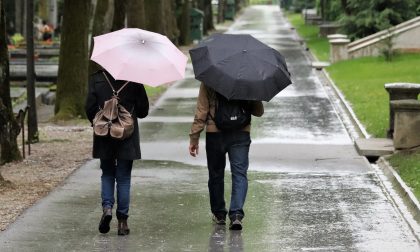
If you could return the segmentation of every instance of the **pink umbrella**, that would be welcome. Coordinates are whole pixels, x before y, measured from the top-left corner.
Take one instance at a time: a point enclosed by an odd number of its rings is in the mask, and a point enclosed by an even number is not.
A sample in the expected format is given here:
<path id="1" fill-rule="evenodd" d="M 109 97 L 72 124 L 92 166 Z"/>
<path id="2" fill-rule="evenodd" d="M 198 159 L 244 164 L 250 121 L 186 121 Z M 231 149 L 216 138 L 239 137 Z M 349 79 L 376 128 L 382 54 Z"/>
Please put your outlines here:
<path id="1" fill-rule="evenodd" d="M 91 59 L 103 67 L 117 80 L 127 80 L 152 86 L 156 86 L 184 78 L 187 58 L 167 37 L 160 34 L 135 28 L 125 28 L 120 30 L 102 35 L 94 37 L 94 46 Z"/>

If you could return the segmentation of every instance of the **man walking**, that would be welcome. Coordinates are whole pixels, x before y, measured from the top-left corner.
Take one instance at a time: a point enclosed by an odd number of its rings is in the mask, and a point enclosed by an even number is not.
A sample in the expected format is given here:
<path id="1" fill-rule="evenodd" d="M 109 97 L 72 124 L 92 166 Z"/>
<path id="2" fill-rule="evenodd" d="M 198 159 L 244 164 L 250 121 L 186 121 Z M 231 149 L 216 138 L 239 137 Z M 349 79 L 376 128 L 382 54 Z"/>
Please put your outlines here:
<path id="1" fill-rule="evenodd" d="M 251 141 L 250 136 L 250 114 L 248 121 L 238 129 L 222 130 L 218 128 L 223 128 L 218 122 L 219 127 L 216 125 L 217 117 L 216 112 L 221 113 L 219 111 L 221 96 L 212 89 L 206 86 L 202 82 L 199 92 L 194 120 L 191 128 L 189 152 L 194 157 L 199 153 L 199 140 L 200 134 L 206 127 L 206 143 L 207 163 L 209 174 L 208 186 L 209 190 L 211 210 L 213 215 L 213 221 L 217 224 L 222 225 L 226 225 L 226 216 L 228 213 L 230 220 L 230 224 L 229 228 L 232 230 L 241 230 L 244 216 L 244 212 L 243 208 L 247 192 L 248 185 L 247 172 L 249 164 L 249 149 Z M 226 161 L 226 153 L 228 154 L 232 176 L 232 190 L 229 211 L 226 210 L 224 195 L 224 177 Z M 264 112 L 263 104 L 259 101 L 244 101 L 244 110 L 247 110 L 252 115 L 260 117 Z M 236 115 L 230 118 L 236 119 Z"/>

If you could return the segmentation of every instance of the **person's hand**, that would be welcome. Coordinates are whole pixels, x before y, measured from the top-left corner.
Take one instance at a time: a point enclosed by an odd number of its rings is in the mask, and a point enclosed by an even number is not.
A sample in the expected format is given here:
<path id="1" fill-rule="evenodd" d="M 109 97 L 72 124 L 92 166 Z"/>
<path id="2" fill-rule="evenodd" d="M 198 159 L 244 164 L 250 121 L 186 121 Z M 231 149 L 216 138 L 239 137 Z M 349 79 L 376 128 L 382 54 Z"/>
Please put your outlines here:
<path id="1" fill-rule="evenodd" d="M 190 144 L 189 148 L 189 152 L 191 156 L 196 157 L 198 155 L 199 151 L 199 145 L 197 144 Z"/>

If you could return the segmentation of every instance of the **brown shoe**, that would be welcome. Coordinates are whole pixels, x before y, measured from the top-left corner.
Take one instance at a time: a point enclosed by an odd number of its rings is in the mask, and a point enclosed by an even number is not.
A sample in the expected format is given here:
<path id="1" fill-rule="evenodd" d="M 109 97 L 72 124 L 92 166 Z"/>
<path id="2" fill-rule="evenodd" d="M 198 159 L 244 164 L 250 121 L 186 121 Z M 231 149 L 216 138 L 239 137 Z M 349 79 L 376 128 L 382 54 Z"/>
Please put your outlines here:
<path id="1" fill-rule="evenodd" d="M 98 227 L 100 233 L 108 233 L 110 229 L 110 223 L 112 219 L 112 209 L 110 208 L 104 208 L 103 210 L 103 214 L 100 221 L 99 225 L 99 229 Z"/>
<path id="2" fill-rule="evenodd" d="M 118 235 L 128 235 L 130 233 L 130 229 L 128 228 L 127 219 L 123 219 L 125 220 L 118 220 Z"/>

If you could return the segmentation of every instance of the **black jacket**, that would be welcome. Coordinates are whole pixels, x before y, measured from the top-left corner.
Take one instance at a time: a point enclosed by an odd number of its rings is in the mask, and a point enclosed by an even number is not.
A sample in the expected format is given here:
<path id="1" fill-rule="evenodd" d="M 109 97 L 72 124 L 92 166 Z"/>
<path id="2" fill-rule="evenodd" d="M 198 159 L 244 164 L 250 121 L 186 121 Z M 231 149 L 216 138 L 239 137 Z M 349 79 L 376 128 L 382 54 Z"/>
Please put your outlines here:
<path id="1" fill-rule="evenodd" d="M 126 109 L 132 113 L 134 119 L 134 132 L 130 137 L 123 140 L 116 140 L 109 137 L 102 137 L 94 136 L 93 141 L 93 158 L 108 159 L 116 159 L 133 160 L 141 158 L 140 145 L 140 140 L 138 124 L 136 118 L 143 118 L 148 115 L 149 107 L 148 98 L 143 85 L 138 83 L 129 83 L 119 94 L 120 102 Z M 85 106 L 85 110 L 88 118 L 91 124 L 100 107 L 103 108 L 104 102 L 112 97 L 112 90 L 108 83 L 107 83 L 103 73 L 107 74 L 108 78 L 116 91 L 126 82 L 124 81 L 115 81 L 113 77 L 105 71 L 101 70 L 90 76 L 88 93 Z"/>

